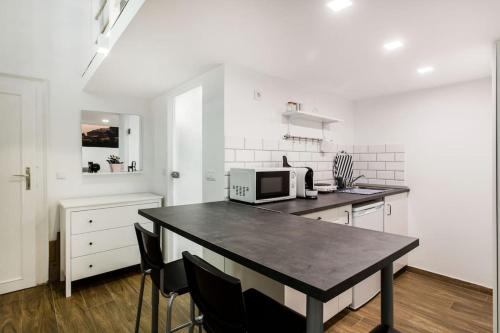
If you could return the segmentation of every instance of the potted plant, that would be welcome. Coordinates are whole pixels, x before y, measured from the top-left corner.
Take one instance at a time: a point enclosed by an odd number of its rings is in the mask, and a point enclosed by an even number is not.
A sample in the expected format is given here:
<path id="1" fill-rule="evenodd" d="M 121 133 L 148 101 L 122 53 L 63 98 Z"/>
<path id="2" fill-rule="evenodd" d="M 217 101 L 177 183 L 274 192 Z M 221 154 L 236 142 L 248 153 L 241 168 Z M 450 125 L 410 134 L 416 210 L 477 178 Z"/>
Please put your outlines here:
<path id="1" fill-rule="evenodd" d="M 110 166 L 111 172 L 121 172 L 122 170 L 123 162 L 120 161 L 120 157 L 115 155 L 110 155 L 107 160 Z"/>

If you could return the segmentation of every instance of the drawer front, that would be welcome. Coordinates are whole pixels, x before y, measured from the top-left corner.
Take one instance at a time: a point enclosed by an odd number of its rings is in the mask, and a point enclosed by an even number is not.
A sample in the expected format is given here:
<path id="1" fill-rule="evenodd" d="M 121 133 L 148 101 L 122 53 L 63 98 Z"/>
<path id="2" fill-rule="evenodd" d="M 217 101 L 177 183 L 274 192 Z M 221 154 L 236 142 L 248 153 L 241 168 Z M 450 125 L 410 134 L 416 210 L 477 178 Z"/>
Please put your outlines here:
<path id="1" fill-rule="evenodd" d="M 93 254 L 72 259 L 71 260 L 71 271 L 72 269 L 71 280 L 73 281 L 99 274 L 130 266 L 135 265 L 140 263 L 140 253 L 137 245 L 127 247 Z"/>
<path id="2" fill-rule="evenodd" d="M 329 222 L 341 224 L 352 225 L 351 221 L 351 217 L 352 205 L 348 205 L 330 209 L 322 210 L 314 213 L 303 215 L 301 216 L 304 217 L 314 219 L 321 220 Z"/>
<path id="3" fill-rule="evenodd" d="M 338 296 L 339 300 L 339 311 L 341 311 L 346 308 L 350 306 L 352 302 L 352 298 L 353 296 L 352 288 L 350 288 Z"/>
<path id="4" fill-rule="evenodd" d="M 127 227 L 116 228 L 93 232 L 74 235 L 71 236 L 71 257 L 74 258 L 86 255 L 134 245 L 137 245 L 137 239 L 134 226 L 125 226 Z M 153 231 L 153 222 L 140 224 L 149 231 Z"/>
<path id="5" fill-rule="evenodd" d="M 114 228 L 129 226 L 137 222 L 142 223 L 151 222 L 138 214 L 138 210 L 141 209 L 154 208 L 159 207 L 159 203 L 146 203 L 148 204 L 133 205 L 99 209 L 80 211 L 71 213 L 71 234 L 78 234 L 92 232 Z"/>

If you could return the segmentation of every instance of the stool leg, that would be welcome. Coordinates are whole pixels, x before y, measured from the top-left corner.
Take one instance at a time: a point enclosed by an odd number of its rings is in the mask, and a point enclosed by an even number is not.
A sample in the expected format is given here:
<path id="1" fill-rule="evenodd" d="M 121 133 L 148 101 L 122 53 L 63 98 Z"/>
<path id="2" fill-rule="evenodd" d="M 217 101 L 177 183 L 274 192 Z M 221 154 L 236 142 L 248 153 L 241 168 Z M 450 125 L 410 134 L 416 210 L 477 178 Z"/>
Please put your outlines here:
<path id="1" fill-rule="evenodd" d="M 174 293 L 169 297 L 167 313 L 166 328 L 166 333 L 171 333 L 172 329 L 172 313 L 173 305 L 174 301 L 178 294 Z"/>
<path id="2" fill-rule="evenodd" d="M 138 307 L 137 312 L 135 329 L 135 333 L 138 333 L 140 324 L 141 314 L 143 298 L 144 289 L 145 281 L 146 274 L 143 271 L 141 278 L 141 283 L 139 297 Z"/>
<path id="3" fill-rule="evenodd" d="M 195 322 L 195 305 L 193 300 L 191 296 L 190 297 L 190 317 L 191 325 L 189 328 L 189 333 L 193 333 L 194 332 Z"/>

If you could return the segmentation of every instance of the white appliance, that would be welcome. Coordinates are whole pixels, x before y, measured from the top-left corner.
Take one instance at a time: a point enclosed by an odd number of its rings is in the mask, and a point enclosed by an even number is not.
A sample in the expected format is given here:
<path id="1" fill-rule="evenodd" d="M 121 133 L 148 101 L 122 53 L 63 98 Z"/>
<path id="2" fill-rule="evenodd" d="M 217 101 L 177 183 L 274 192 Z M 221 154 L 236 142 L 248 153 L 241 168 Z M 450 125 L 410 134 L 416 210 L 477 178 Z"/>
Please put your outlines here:
<path id="1" fill-rule="evenodd" d="M 296 172 L 291 168 L 230 168 L 230 191 L 229 196 L 231 200 L 255 204 L 292 199 L 296 198 Z"/>
<path id="2" fill-rule="evenodd" d="M 375 202 L 358 206 L 354 206 L 352 210 L 352 222 L 354 227 L 362 228 L 372 230 L 383 232 L 384 218 L 384 202 Z M 377 272 L 364 280 L 353 287 L 353 297 L 351 307 L 353 309 L 358 309 L 379 293 L 380 289 L 380 272 Z"/>
<path id="3" fill-rule="evenodd" d="M 293 168 L 296 173 L 296 181 L 297 189 L 296 193 L 297 197 L 304 198 L 316 199 L 318 194 L 317 190 L 314 189 L 314 173 L 312 168 L 306 167 L 299 167 L 297 168 Z"/>

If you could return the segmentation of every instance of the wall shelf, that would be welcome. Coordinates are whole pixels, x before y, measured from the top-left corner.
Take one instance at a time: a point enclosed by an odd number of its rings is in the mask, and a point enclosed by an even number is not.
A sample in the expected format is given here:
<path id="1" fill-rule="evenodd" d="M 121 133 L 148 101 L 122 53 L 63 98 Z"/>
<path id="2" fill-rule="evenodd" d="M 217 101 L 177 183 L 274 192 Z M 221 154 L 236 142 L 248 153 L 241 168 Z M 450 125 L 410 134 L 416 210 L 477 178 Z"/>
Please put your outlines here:
<path id="1" fill-rule="evenodd" d="M 290 119 L 301 119 L 315 121 L 325 124 L 333 123 L 342 122 L 342 120 L 324 115 L 319 114 L 310 112 L 298 111 L 287 111 L 282 113 L 282 115 L 289 118 Z"/>
<path id="2" fill-rule="evenodd" d="M 139 171 L 131 172 L 121 171 L 123 172 L 102 172 L 94 173 L 82 172 L 82 175 L 86 177 L 90 177 L 107 176 L 127 175 L 129 175 L 143 174 L 143 171 Z"/>

